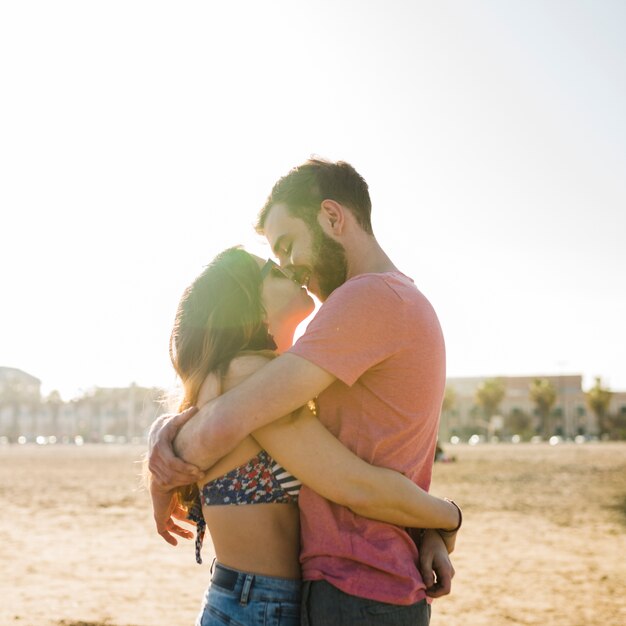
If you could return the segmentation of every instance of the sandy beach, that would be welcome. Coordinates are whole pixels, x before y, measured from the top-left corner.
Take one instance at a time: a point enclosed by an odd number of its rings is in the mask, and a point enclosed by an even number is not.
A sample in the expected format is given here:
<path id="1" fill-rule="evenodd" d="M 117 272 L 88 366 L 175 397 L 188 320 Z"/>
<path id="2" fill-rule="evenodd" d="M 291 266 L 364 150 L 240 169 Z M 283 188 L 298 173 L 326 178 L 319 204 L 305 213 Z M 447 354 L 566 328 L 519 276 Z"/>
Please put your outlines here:
<path id="1" fill-rule="evenodd" d="M 493 626 L 517 624 L 551 626 L 618 626 L 626 622 L 626 444 L 599 444 L 447 446 L 447 452 L 457 457 L 454 463 L 436 464 L 432 493 L 452 497 L 464 507 L 465 523 L 452 559 L 457 571 L 452 595 L 434 602 L 432 626 Z M 192 543 L 183 541 L 174 549 L 154 533 L 147 493 L 140 488 L 138 461 L 144 448 L 132 446 L 24 446 L 0 446 L 0 493 L 3 505 L 0 515 L 0 624 L 22 626 L 181 626 L 193 624 L 209 577 L 211 544 L 206 540 L 204 565 L 195 565 Z"/>

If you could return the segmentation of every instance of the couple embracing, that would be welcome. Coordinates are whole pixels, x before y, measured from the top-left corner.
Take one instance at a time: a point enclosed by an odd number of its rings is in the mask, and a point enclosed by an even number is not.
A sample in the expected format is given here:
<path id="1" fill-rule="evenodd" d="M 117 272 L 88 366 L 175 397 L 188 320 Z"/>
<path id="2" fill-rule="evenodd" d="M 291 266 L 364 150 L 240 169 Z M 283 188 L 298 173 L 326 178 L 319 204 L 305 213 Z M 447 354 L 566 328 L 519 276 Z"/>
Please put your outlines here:
<path id="1" fill-rule="evenodd" d="M 150 434 L 150 487 L 157 530 L 169 544 L 192 535 L 176 521 L 188 518 L 196 523 L 196 558 L 200 562 L 205 529 L 210 533 L 217 559 L 197 624 L 286 625 L 332 626 L 341 624 L 428 625 L 431 598 L 449 593 L 454 571 L 449 559 L 462 517 L 455 502 L 428 495 L 445 381 L 445 347 L 435 310 L 410 279 L 398 270 L 377 242 L 371 227 L 371 204 L 367 184 L 349 163 L 310 159 L 278 180 L 258 217 L 257 230 L 265 235 L 278 262 L 261 259 L 239 248 L 226 249 L 213 260 L 182 295 L 171 335 L 169 356 L 185 390 L 180 414 L 157 419 Z M 296 326 L 315 310 L 309 291 L 323 303 L 303 335 L 292 345 Z"/>

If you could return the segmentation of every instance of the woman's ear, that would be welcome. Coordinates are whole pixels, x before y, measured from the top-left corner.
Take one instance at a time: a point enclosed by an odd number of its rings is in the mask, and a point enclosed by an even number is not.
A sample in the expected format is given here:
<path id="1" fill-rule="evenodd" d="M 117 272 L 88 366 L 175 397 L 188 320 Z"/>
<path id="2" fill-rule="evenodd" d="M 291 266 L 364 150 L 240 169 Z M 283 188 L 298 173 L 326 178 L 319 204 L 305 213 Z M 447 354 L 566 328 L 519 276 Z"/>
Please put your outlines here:
<path id="1" fill-rule="evenodd" d="M 326 234 L 331 235 L 338 235 L 342 234 L 345 224 L 345 214 L 346 210 L 344 206 L 333 200 L 327 199 L 321 202 L 321 209 L 318 218 L 320 225 Z"/>

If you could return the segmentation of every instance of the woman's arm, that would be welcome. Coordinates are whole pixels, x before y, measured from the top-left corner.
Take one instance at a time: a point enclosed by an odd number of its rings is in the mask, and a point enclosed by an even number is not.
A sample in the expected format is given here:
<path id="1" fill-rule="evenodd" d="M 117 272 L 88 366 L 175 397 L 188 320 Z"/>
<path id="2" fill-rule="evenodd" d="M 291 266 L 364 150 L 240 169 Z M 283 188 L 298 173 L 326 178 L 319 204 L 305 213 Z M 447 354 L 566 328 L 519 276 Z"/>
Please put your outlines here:
<path id="1" fill-rule="evenodd" d="M 362 516 L 402 526 L 422 528 L 455 529 L 459 522 L 459 511 L 453 503 L 428 494 L 399 472 L 369 464 L 348 449 L 322 425 L 320 421 L 305 407 L 294 414 L 255 431 L 253 436 L 281 465 L 306 485 L 327 499 L 344 506 Z"/>

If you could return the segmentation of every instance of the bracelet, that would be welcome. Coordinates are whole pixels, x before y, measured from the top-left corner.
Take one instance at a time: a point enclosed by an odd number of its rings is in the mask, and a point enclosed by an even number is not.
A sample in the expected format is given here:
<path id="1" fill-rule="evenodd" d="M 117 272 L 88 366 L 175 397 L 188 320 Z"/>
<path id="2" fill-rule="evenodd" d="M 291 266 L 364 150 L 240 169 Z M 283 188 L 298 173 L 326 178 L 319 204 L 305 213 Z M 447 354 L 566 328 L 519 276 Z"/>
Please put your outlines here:
<path id="1" fill-rule="evenodd" d="M 454 505 L 458 512 L 459 520 L 457 526 L 451 530 L 439 529 L 438 532 L 443 533 L 455 534 L 461 527 L 463 519 L 462 512 L 459 506 L 452 500 L 444 497 L 444 500 Z"/>

